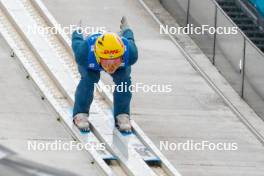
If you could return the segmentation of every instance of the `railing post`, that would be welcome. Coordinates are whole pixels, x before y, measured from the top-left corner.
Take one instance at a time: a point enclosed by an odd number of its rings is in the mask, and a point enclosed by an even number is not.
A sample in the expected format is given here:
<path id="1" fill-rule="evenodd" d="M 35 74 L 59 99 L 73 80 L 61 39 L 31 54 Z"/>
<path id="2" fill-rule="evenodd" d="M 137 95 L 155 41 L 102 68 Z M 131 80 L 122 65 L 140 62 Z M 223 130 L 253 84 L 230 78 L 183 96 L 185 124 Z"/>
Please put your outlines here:
<path id="1" fill-rule="evenodd" d="M 186 27 L 189 23 L 189 19 L 190 7 L 190 0 L 188 0 L 187 5 L 187 12 L 186 23 Z"/>
<path id="2" fill-rule="evenodd" d="M 216 49 L 216 40 L 217 34 L 215 31 L 214 36 L 213 51 L 213 53 L 212 64 L 215 65 L 215 61 Z M 215 3 L 215 12 L 214 16 L 215 14 L 214 19 L 214 27 L 216 30 L 217 26 L 217 14 L 218 8 L 217 10 L 217 6 Z"/>
<path id="3" fill-rule="evenodd" d="M 243 56 L 242 60 L 243 58 L 242 63 L 242 82 L 241 85 L 242 83 L 241 88 L 241 97 L 244 98 L 244 91 L 245 77 L 245 71 L 246 57 L 246 39 L 247 38 L 243 37 L 244 41 L 243 52 Z"/>

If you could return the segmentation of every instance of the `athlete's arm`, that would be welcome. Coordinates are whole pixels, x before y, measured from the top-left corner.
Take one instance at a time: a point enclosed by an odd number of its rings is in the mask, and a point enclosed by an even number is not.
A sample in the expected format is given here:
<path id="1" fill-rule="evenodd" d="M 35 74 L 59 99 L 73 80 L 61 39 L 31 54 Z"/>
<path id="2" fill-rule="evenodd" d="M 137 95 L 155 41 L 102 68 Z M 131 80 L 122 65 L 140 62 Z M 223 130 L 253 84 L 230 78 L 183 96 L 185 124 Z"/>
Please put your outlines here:
<path id="1" fill-rule="evenodd" d="M 122 31 L 122 36 L 128 40 L 128 45 L 129 57 L 128 61 L 129 59 L 129 63 L 127 64 L 131 65 L 135 64 L 138 58 L 138 53 L 137 46 L 135 44 L 134 39 L 134 35 L 132 30 L 128 28 L 129 29 L 124 29 L 126 30 Z"/>
<path id="2" fill-rule="evenodd" d="M 86 42 L 83 38 L 83 36 L 80 31 L 74 31 L 72 35 L 72 47 L 75 57 L 76 61 L 78 65 L 86 66 L 87 64 L 88 50 L 88 46 Z"/>

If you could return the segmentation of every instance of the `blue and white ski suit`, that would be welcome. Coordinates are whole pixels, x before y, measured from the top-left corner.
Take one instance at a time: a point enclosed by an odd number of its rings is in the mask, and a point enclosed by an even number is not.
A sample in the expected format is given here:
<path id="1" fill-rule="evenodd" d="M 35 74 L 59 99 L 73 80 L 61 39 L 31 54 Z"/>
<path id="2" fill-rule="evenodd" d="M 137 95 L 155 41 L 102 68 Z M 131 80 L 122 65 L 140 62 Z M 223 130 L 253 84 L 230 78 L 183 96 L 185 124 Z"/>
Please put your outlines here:
<path id="1" fill-rule="evenodd" d="M 94 84 L 99 82 L 100 77 L 100 73 L 103 69 L 97 62 L 93 51 L 95 42 L 98 37 L 103 34 L 98 33 L 88 36 L 87 39 L 84 39 L 82 34 L 80 34 L 80 31 L 75 31 L 72 35 L 72 47 L 81 77 L 81 79 L 77 87 L 75 94 L 75 101 L 73 111 L 73 116 L 79 113 L 88 113 L 89 115 L 90 106 L 93 100 Z M 111 74 L 114 82 L 117 86 L 119 85 L 126 86 L 122 88 L 127 91 L 120 92 L 115 89 L 113 94 L 114 102 L 114 117 L 120 114 L 130 114 L 130 103 L 132 95 L 128 88 L 131 84 L 131 79 L 130 75 L 131 71 L 131 65 L 137 62 L 138 56 L 137 48 L 134 42 L 134 37 L 133 33 L 131 29 L 127 29 L 123 31 L 121 37 L 126 49 L 123 58 L 123 62 L 120 68 L 117 69 L 115 73 Z"/>

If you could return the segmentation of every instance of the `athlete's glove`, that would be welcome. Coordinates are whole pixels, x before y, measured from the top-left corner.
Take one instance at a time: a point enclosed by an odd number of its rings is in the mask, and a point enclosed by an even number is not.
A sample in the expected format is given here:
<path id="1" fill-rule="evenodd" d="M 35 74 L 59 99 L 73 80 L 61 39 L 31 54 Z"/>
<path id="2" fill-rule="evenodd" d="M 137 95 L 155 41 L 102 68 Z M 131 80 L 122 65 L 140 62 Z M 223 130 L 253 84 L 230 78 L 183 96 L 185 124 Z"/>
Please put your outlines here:
<path id="1" fill-rule="evenodd" d="M 78 33 L 82 33 L 82 19 L 81 21 L 80 19 L 76 25 L 76 30 Z"/>
<path id="2" fill-rule="evenodd" d="M 129 28 L 128 21 L 127 23 L 127 19 L 124 15 L 121 20 L 120 29 L 121 29 L 120 34 L 123 35 L 124 31 Z"/>

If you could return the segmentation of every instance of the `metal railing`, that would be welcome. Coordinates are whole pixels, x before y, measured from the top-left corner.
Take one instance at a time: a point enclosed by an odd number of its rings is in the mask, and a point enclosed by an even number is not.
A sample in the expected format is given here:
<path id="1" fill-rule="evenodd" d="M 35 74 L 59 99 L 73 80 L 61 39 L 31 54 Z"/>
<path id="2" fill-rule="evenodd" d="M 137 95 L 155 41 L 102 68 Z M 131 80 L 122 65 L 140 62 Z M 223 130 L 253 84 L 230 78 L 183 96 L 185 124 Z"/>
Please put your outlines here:
<path id="1" fill-rule="evenodd" d="M 238 28 L 236 34 L 220 34 L 216 33 L 212 34 L 208 33 L 202 34 L 190 34 L 190 36 L 199 46 L 211 61 L 218 69 L 231 85 L 250 106 L 255 110 L 257 114 L 264 118 L 264 70 L 264 55 L 262 51 L 253 44 L 249 38 Z M 161 0 L 161 2 L 166 9 L 172 14 L 181 26 L 186 26 L 191 24 L 196 27 L 203 25 L 208 25 L 215 28 L 222 27 L 230 28 L 231 29 L 237 26 L 223 10 L 215 0 Z"/>

